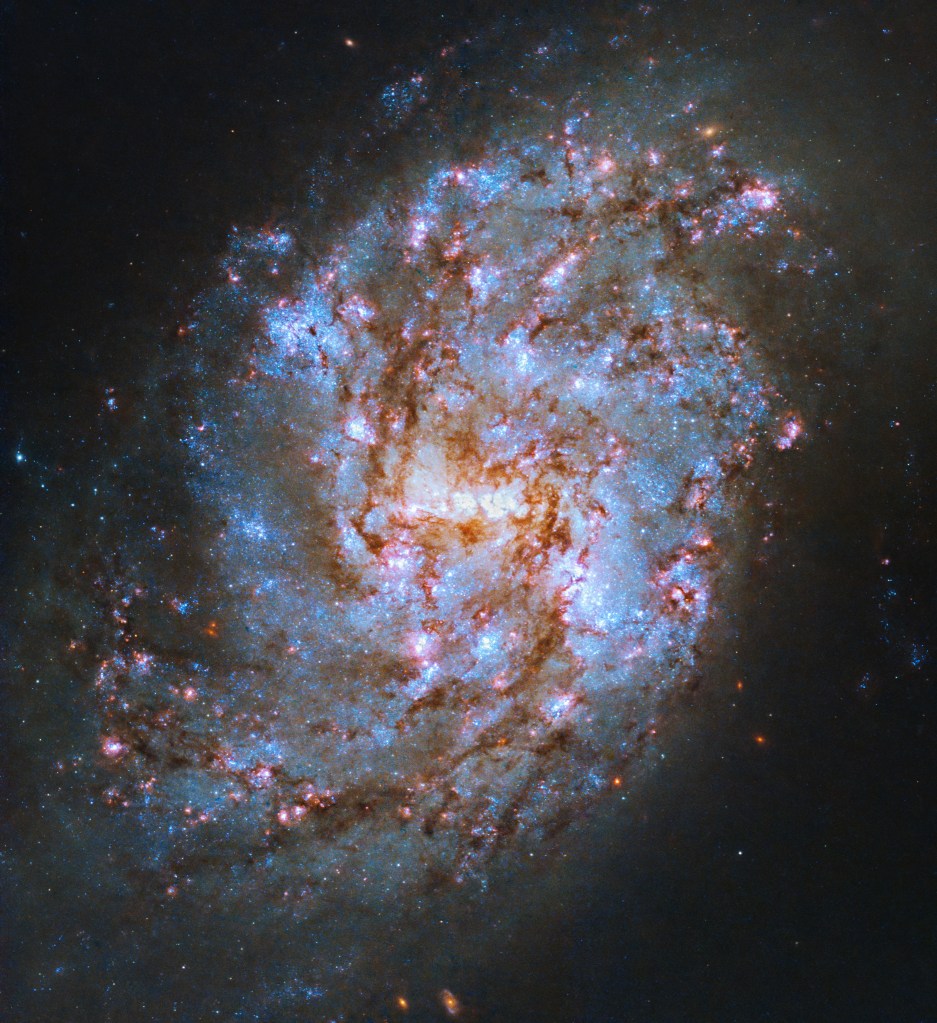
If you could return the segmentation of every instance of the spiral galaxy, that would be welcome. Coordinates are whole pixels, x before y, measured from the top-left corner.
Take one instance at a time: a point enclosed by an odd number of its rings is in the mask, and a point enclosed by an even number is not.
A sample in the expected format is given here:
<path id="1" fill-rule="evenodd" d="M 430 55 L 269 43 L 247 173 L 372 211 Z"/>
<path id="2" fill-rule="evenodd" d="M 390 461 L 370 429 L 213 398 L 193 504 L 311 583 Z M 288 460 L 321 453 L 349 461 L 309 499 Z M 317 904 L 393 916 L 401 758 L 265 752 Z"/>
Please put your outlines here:
<path id="1" fill-rule="evenodd" d="M 504 879 L 525 856 L 550 862 L 567 831 L 605 800 L 638 787 L 673 699 L 694 689 L 736 624 L 735 586 L 759 547 L 771 467 L 810 440 L 816 401 L 809 346 L 832 329 L 828 297 L 839 259 L 824 239 L 819 201 L 799 169 L 780 161 L 769 137 L 750 137 L 730 123 L 745 78 L 714 49 L 673 41 L 640 12 L 573 30 L 517 33 L 509 26 L 457 42 L 379 90 L 367 119 L 341 129 L 342 146 L 316 164 L 295 204 L 259 226 L 234 228 L 217 272 L 145 370 L 136 412 L 116 429 L 120 461 L 138 482 L 117 513 L 86 538 L 68 586 L 77 607 L 67 653 L 90 723 L 61 767 L 136 850 L 116 868 L 156 920 L 204 910 L 285 943 L 276 968 L 264 966 L 247 1008 L 225 1019 L 355 1018 L 361 1006 L 409 999 L 363 980 L 364 961 L 402 962 L 376 940 L 386 929 L 410 949 L 400 922 L 447 900 L 504 905 Z M 461 996 L 446 989 L 442 1010 L 458 1016 Z M 123 395 L 109 392 L 105 411 L 120 415 Z M 201 994 L 206 1013 L 221 994 Z"/>
<path id="2" fill-rule="evenodd" d="M 149 648 L 145 633 L 122 633 L 95 680 L 102 703 L 102 751 L 121 781 L 152 789 L 155 816 L 189 809 L 193 819 L 299 845 L 311 867 L 334 860 L 336 836 L 389 846 L 408 866 L 429 861 L 455 876 L 477 869 L 518 833 L 540 834 L 621 779 L 622 767 L 652 727 L 662 697 L 691 680 L 707 622 L 720 608 L 714 590 L 736 543 L 731 534 L 746 475 L 765 447 L 788 448 L 801 424 L 774 385 L 759 338 L 728 291 L 726 261 L 761 262 L 757 269 L 790 280 L 814 272 L 816 264 L 779 184 L 739 165 L 687 101 L 655 149 L 623 129 L 617 105 L 578 96 L 546 105 L 478 147 L 476 159 L 420 167 L 420 180 L 389 180 L 352 222 L 339 224 L 320 258 L 296 257 L 297 239 L 285 228 L 237 239 L 226 262 L 227 283 L 201 304 L 185 336 L 202 372 L 182 435 L 192 500 L 214 529 L 206 560 L 223 596 L 152 591 L 125 596 L 126 616 L 153 599 L 184 622 L 203 609 L 204 654 L 168 658 Z M 255 334 L 229 329 L 245 311 Z M 289 287 L 277 287 L 286 260 Z"/>

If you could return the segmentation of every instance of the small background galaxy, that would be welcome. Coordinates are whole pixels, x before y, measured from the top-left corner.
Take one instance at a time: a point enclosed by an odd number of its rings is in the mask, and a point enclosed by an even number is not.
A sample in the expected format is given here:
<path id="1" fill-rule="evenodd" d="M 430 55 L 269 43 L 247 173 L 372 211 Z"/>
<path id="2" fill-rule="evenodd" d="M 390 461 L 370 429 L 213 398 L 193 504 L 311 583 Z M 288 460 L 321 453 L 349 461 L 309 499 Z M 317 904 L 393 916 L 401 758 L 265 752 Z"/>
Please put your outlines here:
<path id="1" fill-rule="evenodd" d="M 5 288 L 3 425 L 2 1018 L 13 1021 L 297 1021 L 432 1020 L 672 1023 L 745 1020 L 916 1023 L 937 1019 L 937 617 L 934 290 L 935 159 L 934 14 L 917 4 L 585 4 L 580 11 L 546 5 L 131 3 L 5 7 Z"/>

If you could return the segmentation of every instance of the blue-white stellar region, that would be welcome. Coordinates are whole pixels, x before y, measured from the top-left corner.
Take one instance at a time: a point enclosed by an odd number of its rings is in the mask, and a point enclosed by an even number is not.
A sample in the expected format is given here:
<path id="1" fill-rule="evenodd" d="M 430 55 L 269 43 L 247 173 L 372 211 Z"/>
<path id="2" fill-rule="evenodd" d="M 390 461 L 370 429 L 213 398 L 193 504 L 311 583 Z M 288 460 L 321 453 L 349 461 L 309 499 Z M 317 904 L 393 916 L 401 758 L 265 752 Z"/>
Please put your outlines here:
<path id="1" fill-rule="evenodd" d="M 614 39 L 593 55 L 565 41 L 534 47 L 501 83 L 489 68 L 483 86 L 466 74 L 457 96 L 471 122 L 463 134 L 440 126 L 470 44 L 438 56 L 438 66 L 389 89 L 370 164 L 360 151 L 310 192 L 311 208 L 263 230 L 235 232 L 220 284 L 203 295 L 180 330 L 179 362 L 154 374 L 153 403 L 171 404 L 191 523 L 165 528 L 166 558 L 126 550 L 121 570 L 99 582 L 110 628 L 92 677 L 107 803 L 144 830 L 148 853 L 140 872 L 154 899 L 237 903 L 264 891 L 313 929 L 328 905 L 329 963 L 309 957 L 321 997 L 369 940 L 356 907 L 405 902 L 437 883 L 484 886 L 495 865 L 521 848 L 541 848 L 597 800 L 631 782 L 628 767 L 658 728 L 663 702 L 699 674 L 714 622 L 725 621 L 731 596 L 726 583 L 744 554 L 760 464 L 799 443 L 805 427 L 777 366 L 777 310 L 765 312 L 766 297 L 813 286 L 826 258 L 807 237 L 795 184 L 753 164 L 707 107 L 705 88 L 689 66 L 670 74 L 625 55 Z M 470 107 L 472 90 L 490 95 L 488 105 Z"/>

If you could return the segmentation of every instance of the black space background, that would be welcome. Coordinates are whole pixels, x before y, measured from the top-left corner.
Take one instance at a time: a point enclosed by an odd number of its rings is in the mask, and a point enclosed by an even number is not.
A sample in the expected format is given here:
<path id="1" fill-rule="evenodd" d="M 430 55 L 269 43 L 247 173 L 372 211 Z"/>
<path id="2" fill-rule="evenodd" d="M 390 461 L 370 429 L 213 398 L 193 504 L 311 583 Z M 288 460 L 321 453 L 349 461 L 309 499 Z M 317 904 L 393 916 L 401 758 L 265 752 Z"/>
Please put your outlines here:
<path id="1" fill-rule="evenodd" d="M 505 1020 L 732 1021 L 934 1023 L 937 1009 L 937 461 L 932 327 L 901 371 L 885 376 L 850 428 L 828 436 L 798 464 L 797 497 L 785 520 L 798 555 L 767 565 L 751 583 L 752 629 L 738 658 L 745 665 L 746 689 L 699 781 L 681 789 L 601 877 L 586 905 L 562 909 L 548 933 L 518 936 L 487 984 L 488 998 Z M 135 322 L 170 324 L 219 252 L 233 223 L 251 224 L 289 199 L 297 183 L 282 171 L 310 163 L 317 150 L 316 120 L 334 119 L 393 72 L 504 9 L 496 5 L 371 2 L 119 2 L 3 4 L 3 275 L 2 470 L 6 574 L 32 514 L 28 489 L 13 452 L 65 469 L 92 440 L 103 387 L 131 376 L 147 359 L 131 340 Z M 841 5 L 837 24 L 859 49 L 886 23 L 893 27 L 894 65 L 933 85 L 937 24 L 932 4 Z M 3 758 L 5 793 L 17 801 L 16 762 Z M 5 1019 L 5 991 L 29 988 L 29 979 L 6 977 L 0 989 L 0 1019 Z M 650 878 L 657 882 L 635 903 L 634 887 Z M 753 749 L 754 731 L 769 734 L 768 749 Z M 827 10 L 803 3 L 805 22 Z M 912 314 L 933 318 L 932 304 Z M 93 1018 L 74 1006 L 74 1021 Z"/>

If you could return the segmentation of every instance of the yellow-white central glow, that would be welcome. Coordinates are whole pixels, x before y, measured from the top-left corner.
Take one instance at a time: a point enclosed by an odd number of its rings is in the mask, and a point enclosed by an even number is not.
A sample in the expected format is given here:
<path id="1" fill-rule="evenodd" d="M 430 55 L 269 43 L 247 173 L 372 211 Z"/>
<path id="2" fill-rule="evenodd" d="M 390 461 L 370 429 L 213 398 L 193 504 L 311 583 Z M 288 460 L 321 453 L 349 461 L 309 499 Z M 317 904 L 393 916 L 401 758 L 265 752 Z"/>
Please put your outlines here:
<path id="1" fill-rule="evenodd" d="M 403 486 L 404 507 L 408 517 L 430 516 L 460 522 L 482 517 L 492 521 L 523 515 L 528 509 L 524 496 L 523 480 L 517 479 L 496 487 L 482 485 L 474 487 L 457 478 L 455 468 L 442 450 L 436 445 L 423 445 L 411 465 Z"/>

